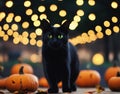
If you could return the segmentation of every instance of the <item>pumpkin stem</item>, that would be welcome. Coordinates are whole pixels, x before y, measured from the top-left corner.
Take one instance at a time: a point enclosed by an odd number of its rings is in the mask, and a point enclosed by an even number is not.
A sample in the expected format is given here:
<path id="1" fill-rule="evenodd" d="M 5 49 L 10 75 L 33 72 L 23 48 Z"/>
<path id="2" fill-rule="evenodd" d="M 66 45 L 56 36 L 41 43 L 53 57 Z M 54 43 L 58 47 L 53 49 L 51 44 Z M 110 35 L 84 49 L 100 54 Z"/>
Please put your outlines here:
<path id="1" fill-rule="evenodd" d="M 20 70 L 19 68 L 19 74 L 24 74 L 23 70 L 24 66 L 21 66 Z"/>
<path id="2" fill-rule="evenodd" d="M 120 77 L 120 71 L 118 72 L 117 73 L 117 77 Z"/>

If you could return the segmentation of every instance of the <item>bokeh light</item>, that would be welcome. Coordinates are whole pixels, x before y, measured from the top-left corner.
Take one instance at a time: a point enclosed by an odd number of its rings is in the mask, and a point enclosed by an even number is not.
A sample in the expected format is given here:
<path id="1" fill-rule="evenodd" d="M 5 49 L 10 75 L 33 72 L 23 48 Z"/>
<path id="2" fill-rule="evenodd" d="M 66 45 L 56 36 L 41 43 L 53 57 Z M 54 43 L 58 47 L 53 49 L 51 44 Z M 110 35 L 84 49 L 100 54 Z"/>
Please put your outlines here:
<path id="1" fill-rule="evenodd" d="M 118 22 L 118 18 L 114 16 L 113 16 L 111 20 L 112 20 L 113 23 L 117 23 Z"/>
<path id="2" fill-rule="evenodd" d="M 57 5 L 53 4 L 51 6 L 50 4 L 50 9 L 53 13 L 54 12 L 58 9 Z"/>
<path id="3" fill-rule="evenodd" d="M 35 32 L 37 36 L 41 36 L 42 34 L 42 29 L 41 28 L 37 28 L 35 31 Z"/>
<path id="4" fill-rule="evenodd" d="M 110 36 L 112 33 L 113 32 L 109 29 L 106 29 L 105 32 L 106 35 Z"/>
<path id="5" fill-rule="evenodd" d="M 94 6 L 96 2 L 94 1 L 96 0 L 88 0 L 88 4 L 91 6 Z"/>
<path id="6" fill-rule="evenodd" d="M 28 0 L 24 2 L 24 6 L 26 7 L 30 7 L 31 5 L 31 1 L 28 1 Z"/>
<path id="7" fill-rule="evenodd" d="M 77 11 L 77 15 L 82 16 L 84 16 L 84 11 L 80 9 L 78 10 Z"/>
<path id="8" fill-rule="evenodd" d="M 102 27 L 99 25 L 98 24 L 95 28 L 95 29 L 97 32 L 101 32 L 102 31 Z"/>
<path id="9" fill-rule="evenodd" d="M 59 14 L 61 17 L 65 17 L 67 14 L 65 10 L 61 10 L 60 9 Z"/>
<path id="10" fill-rule="evenodd" d="M 94 21 L 96 19 L 96 15 L 94 13 L 90 13 L 88 17 L 90 19 L 88 20 Z"/>
<path id="11" fill-rule="evenodd" d="M 26 11 L 26 15 L 30 16 L 31 14 L 32 16 L 33 10 L 31 9 L 27 9 Z"/>
<path id="12" fill-rule="evenodd" d="M 15 16 L 14 20 L 16 21 L 14 22 L 20 22 L 22 18 L 20 17 L 22 16 L 17 15 L 19 16 Z"/>
<path id="13" fill-rule="evenodd" d="M 41 12 L 45 12 L 46 9 L 45 6 L 42 5 L 38 7 L 38 11 Z"/>
<path id="14" fill-rule="evenodd" d="M 76 3 L 78 6 L 82 6 L 84 4 L 84 0 L 76 0 Z"/>
<path id="15" fill-rule="evenodd" d="M 114 26 L 113 29 L 113 30 L 115 33 L 119 33 L 120 29 L 118 26 Z"/>
<path id="16" fill-rule="evenodd" d="M 29 22 L 26 21 L 22 23 L 22 27 L 25 29 L 29 27 Z"/>
<path id="17" fill-rule="evenodd" d="M 92 60 L 93 64 L 98 65 L 102 65 L 104 62 L 104 57 L 101 53 L 97 53 L 93 56 Z"/>
<path id="18" fill-rule="evenodd" d="M 111 3 L 111 7 L 114 9 L 118 8 L 118 3 L 114 1 Z"/>
<path id="19" fill-rule="evenodd" d="M 104 25 L 105 27 L 109 27 L 110 26 L 110 22 L 108 21 L 104 21 Z"/>
<path id="20" fill-rule="evenodd" d="M 9 0 L 10 1 L 7 1 L 5 5 L 7 6 L 5 7 L 11 8 L 13 5 L 13 1 Z"/>

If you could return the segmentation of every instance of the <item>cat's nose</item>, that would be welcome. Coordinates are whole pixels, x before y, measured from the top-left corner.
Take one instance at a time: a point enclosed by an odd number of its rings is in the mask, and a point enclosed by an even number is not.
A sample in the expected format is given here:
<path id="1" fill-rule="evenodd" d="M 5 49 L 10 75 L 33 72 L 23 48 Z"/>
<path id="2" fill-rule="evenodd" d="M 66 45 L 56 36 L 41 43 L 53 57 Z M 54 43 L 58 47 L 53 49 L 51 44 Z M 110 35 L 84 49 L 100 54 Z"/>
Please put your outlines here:
<path id="1" fill-rule="evenodd" d="M 53 41 L 53 43 L 57 44 L 55 43 L 57 43 L 57 39 L 54 38 Z"/>

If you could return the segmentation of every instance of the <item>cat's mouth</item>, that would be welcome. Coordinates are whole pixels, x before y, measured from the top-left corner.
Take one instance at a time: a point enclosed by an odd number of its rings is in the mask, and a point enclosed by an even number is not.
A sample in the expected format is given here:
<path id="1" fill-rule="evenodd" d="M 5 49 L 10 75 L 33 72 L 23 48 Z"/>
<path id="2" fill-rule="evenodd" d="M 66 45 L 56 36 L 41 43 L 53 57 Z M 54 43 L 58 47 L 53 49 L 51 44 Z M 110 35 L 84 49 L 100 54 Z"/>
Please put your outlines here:
<path id="1" fill-rule="evenodd" d="M 53 43 L 49 44 L 49 47 L 55 50 L 60 49 L 62 46 L 62 44 L 56 43 Z"/>

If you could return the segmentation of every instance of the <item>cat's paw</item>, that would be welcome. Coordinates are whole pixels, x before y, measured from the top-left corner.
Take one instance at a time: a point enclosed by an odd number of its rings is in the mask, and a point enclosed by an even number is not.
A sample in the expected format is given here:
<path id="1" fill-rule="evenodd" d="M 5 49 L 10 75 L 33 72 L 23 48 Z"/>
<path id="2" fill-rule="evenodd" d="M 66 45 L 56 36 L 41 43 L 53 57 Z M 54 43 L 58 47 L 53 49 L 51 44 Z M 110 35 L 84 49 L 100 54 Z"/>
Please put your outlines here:
<path id="1" fill-rule="evenodd" d="M 66 93 L 66 92 L 69 93 L 71 92 L 71 89 L 67 88 L 63 88 L 63 92 Z"/>
<path id="2" fill-rule="evenodd" d="M 48 93 L 58 93 L 58 89 L 53 88 L 49 88 L 48 91 Z"/>
<path id="3" fill-rule="evenodd" d="M 71 87 L 71 91 L 76 91 L 77 89 L 75 84 L 72 84 Z"/>

